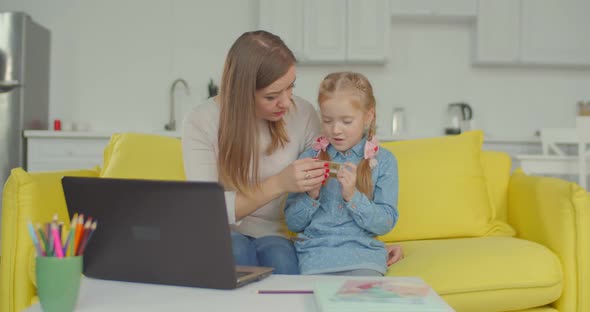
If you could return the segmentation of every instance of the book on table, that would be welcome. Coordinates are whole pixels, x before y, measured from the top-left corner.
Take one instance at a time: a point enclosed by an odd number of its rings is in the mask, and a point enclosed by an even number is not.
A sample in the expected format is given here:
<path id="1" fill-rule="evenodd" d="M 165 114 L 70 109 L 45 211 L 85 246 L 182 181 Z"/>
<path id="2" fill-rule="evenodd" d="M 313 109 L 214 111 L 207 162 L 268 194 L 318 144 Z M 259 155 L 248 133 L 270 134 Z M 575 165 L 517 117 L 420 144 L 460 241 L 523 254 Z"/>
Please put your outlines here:
<path id="1" fill-rule="evenodd" d="M 319 310 L 323 312 L 339 311 L 364 311 L 368 312 L 379 311 L 432 312 L 451 312 L 455 311 L 422 279 L 415 277 L 387 277 L 378 279 L 365 278 L 361 279 L 352 279 L 341 282 L 318 282 L 314 288 L 314 293 Z"/>

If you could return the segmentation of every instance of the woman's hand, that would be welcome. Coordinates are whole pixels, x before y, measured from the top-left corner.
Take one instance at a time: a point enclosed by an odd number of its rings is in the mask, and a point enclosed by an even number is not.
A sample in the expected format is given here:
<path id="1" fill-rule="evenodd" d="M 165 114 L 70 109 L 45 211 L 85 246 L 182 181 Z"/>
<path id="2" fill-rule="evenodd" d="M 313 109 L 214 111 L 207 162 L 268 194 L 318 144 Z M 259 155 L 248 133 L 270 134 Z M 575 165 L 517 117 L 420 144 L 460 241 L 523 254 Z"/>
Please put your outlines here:
<path id="1" fill-rule="evenodd" d="M 342 187 L 342 196 L 346 202 L 350 202 L 352 199 L 356 191 L 356 178 L 357 178 L 356 174 L 357 168 L 353 163 L 348 162 L 343 164 L 338 171 L 337 176 L 337 180 L 341 183 Z"/>
<path id="2" fill-rule="evenodd" d="M 386 264 L 389 266 L 399 261 L 404 257 L 402 248 L 398 245 L 387 245 L 386 248 L 387 253 L 388 257 Z"/>
<path id="3" fill-rule="evenodd" d="M 319 190 L 328 176 L 327 170 L 328 166 L 327 162 L 310 158 L 303 158 L 295 161 L 279 173 L 279 181 L 284 192 L 306 192 L 316 190 L 319 197 Z"/>

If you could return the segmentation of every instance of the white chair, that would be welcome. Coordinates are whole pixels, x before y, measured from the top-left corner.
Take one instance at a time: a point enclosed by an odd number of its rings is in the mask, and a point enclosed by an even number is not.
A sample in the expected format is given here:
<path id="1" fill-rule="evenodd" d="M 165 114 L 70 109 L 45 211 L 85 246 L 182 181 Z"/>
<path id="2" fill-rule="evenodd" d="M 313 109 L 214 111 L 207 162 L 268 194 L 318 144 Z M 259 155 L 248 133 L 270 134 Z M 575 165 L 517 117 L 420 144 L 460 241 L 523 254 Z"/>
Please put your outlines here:
<path id="1" fill-rule="evenodd" d="M 584 189 L 588 190 L 587 186 L 588 168 L 588 159 L 590 159 L 590 149 L 586 149 L 590 143 L 590 117 L 586 116 L 581 116 L 576 118 L 576 131 L 578 142 L 578 173 L 579 183 Z"/>
<path id="2" fill-rule="evenodd" d="M 586 188 L 587 164 L 587 157 L 580 157 L 569 151 L 569 147 L 573 148 L 581 144 L 579 138 L 583 138 L 583 135 L 578 135 L 578 128 L 547 128 L 540 131 L 542 150 L 542 154 L 536 154 L 516 155 L 515 158 L 520 161 L 521 168 L 528 174 L 555 176 L 563 178 L 575 179 L 582 187 Z M 590 135 L 590 130 L 584 130 L 580 129 L 579 131 L 587 133 L 586 136 Z M 588 153 L 584 147 L 578 150 Z"/>

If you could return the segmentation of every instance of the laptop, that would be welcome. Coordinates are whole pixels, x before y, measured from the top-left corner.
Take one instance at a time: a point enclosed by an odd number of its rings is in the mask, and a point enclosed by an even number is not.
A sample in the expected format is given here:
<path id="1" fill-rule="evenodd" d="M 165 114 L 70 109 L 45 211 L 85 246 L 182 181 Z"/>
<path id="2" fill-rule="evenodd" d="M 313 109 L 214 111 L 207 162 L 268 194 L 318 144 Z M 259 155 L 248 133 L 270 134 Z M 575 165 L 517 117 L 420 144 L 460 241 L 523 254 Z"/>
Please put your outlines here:
<path id="1" fill-rule="evenodd" d="M 62 184 L 69 214 L 79 213 L 97 220 L 98 226 L 84 252 L 83 273 L 88 277 L 111 280 L 221 289 L 233 289 L 269 276 L 273 268 L 235 266 L 223 188 L 216 182 L 195 182 L 76 177 L 63 177 Z"/>

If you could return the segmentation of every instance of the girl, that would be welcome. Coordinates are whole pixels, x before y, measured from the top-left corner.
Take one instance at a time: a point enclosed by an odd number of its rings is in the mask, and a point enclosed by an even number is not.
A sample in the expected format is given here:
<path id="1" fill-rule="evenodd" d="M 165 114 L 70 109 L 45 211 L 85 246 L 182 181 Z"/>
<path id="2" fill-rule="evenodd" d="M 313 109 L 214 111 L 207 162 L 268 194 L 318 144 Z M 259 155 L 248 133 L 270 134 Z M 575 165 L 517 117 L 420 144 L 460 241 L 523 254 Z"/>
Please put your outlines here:
<path id="1" fill-rule="evenodd" d="M 349 72 L 330 73 L 321 83 L 318 98 L 321 113 L 324 136 L 317 138 L 312 147 L 301 154 L 300 158 L 316 157 L 324 161 L 330 161 L 342 164 L 335 178 L 330 178 L 319 187 L 303 193 L 293 193 L 289 195 L 285 210 L 286 221 L 289 229 L 299 233 L 295 246 L 298 255 L 301 274 L 372 275 L 383 275 L 386 271 L 388 254 L 384 244 L 373 237 L 388 233 L 397 222 L 398 175 L 396 158 L 388 150 L 380 150 L 375 135 L 375 101 L 371 84 L 362 74 Z"/>

